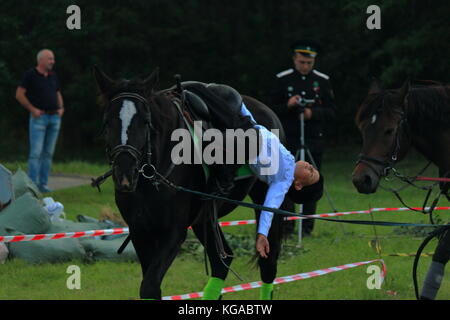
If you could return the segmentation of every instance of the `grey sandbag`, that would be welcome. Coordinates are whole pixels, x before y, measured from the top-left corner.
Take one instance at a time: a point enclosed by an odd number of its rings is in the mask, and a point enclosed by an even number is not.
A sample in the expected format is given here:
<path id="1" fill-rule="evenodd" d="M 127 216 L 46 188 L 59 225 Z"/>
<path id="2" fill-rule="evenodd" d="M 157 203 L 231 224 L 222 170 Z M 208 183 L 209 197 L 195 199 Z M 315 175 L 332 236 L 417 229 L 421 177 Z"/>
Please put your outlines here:
<path id="1" fill-rule="evenodd" d="M 70 261 L 76 259 L 80 260 L 85 259 L 86 253 L 84 249 L 81 245 L 78 239 L 72 238 L 62 238 L 64 239 L 50 240 L 29 241 L 23 242 L 13 242 L 9 243 L 9 250 L 11 258 L 16 258 L 24 260 L 29 264 L 50 263 L 54 263 Z M 21 234 L 22 233 L 14 232 L 11 235 Z"/>
<path id="2" fill-rule="evenodd" d="M 84 223 L 90 222 L 93 223 L 98 223 L 101 227 L 98 229 L 108 229 L 119 228 L 123 228 L 125 227 L 116 222 L 109 220 L 100 221 L 97 219 L 89 216 L 83 215 L 77 215 L 77 220 Z M 124 237 L 127 234 L 117 234 L 115 235 L 107 235 L 101 236 L 102 241 L 103 240 L 111 240 Z"/>
<path id="3" fill-rule="evenodd" d="M 99 220 L 95 218 L 85 215 L 83 215 L 79 214 L 78 216 L 77 214 L 77 218 L 76 216 L 78 222 L 92 222 L 97 223 Z"/>
<path id="4" fill-rule="evenodd" d="M 49 233 L 62 232 L 69 232 L 84 231 L 91 230 L 110 229 L 109 225 L 105 223 L 97 221 L 98 222 L 76 222 L 69 220 L 63 219 L 60 221 L 54 221 L 51 226 Z M 58 230 L 59 231 L 54 231 L 54 230 Z"/>
<path id="5" fill-rule="evenodd" d="M 138 261 L 137 255 L 131 241 L 128 245 L 123 252 L 119 255 L 117 251 L 122 244 L 125 239 L 104 240 L 100 240 L 89 238 L 83 238 L 79 240 L 86 252 L 88 257 L 96 261 L 101 260 L 116 261 L 120 261 L 124 262 L 129 261 Z"/>
<path id="6" fill-rule="evenodd" d="M 33 196 L 27 192 L 10 204 L 10 205 L 0 212 L 0 235 L 4 235 L 6 231 L 5 228 L 10 228 L 26 234 L 37 234 L 46 233 L 51 225 L 50 219 L 47 212 L 40 202 Z"/>
<path id="7" fill-rule="evenodd" d="M 6 243 L 0 242 L 0 264 L 4 264 L 6 260 L 8 257 L 9 251 L 5 244 Z"/>
<path id="8" fill-rule="evenodd" d="M 12 177 L 12 182 L 14 193 L 16 199 L 18 198 L 27 192 L 29 192 L 35 196 L 36 198 L 41 199 L 42 195 L 36 185 L 29 177 L 21 168 L 19 168 Z"/>

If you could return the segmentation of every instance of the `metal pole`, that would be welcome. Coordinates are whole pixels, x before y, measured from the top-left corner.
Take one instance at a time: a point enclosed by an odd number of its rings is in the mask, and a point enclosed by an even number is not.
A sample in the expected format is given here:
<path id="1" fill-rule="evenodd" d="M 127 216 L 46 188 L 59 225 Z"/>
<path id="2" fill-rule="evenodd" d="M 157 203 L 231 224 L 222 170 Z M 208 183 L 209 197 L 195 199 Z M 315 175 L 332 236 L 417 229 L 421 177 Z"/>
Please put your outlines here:
<path id="1" fill-rule="evenodd" d="M 298 101 L 298 105 L 299 105 L 301 109 L 300 116 L 300 150 L 299 148 L 300 156 L 300 160 L 304 161 L 305 159 L 305 146 L 304 123 L 304 109 L 307 104 L 311 104 L 315 103 L 315 99 L 305 99 L 301 97 L 300 97 Z M 297 246 L 300 247 L 302 242 L 302 229 L 303 219 L 299 219 L 298 222 L 298 242 Z M 303 204 L 300 204 L 299 209 L 299 213 L 303 215 Z"/>
<path id="2" fill-rule="evenodd" d="M 305 151 L 304 130 L 304 112 L 301 112 L 300 115 L 300 160 L 304 161 L 305 159 Z M 303 219 L 299 219 L 298 222 L 298 244 L 297 244 L 300 248 L 302 241 L 302 223 Z M 303 204 L 299 204 L 299 214 L 303 214 Z"/>
<path id="3" fill-rule="evenodd" d="M 333 211 L 334 212 L 338 212 L 338 211 L 331 198 L 329 194 L 325 185 L 324 183 L 323 189 L 327 199 L 328 203 Z M 311 153 L 309 149 L 306 149 L 308 156 L 311 161 L 311 163 L 318 171 L 318 168 Z M 343 224 L 339 224 L 344 235 L 346 235 L 346 232 Z M 341 217 L 338 217 L 336 218 L 340 220 Z"/>

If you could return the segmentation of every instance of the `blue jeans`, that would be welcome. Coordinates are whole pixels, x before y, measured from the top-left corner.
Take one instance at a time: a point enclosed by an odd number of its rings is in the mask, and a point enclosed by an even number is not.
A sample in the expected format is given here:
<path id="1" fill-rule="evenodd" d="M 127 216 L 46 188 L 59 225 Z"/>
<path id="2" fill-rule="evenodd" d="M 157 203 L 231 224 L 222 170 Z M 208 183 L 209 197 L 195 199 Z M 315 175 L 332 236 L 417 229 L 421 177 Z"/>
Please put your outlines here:
<path id="1" fill-rule="evenodd" d="M 30 113 L 29 128 L 30 151 L 28 163 L 29 172 L 29 176 L 34 183 L 39 186 L 46 186 L 48 182 L 48 178 L 51 166 L 54 151 L 60 127 L 61 119 L 58 114 L 52 115 L 45 114 L 37 118 L 32 117 Z"/>

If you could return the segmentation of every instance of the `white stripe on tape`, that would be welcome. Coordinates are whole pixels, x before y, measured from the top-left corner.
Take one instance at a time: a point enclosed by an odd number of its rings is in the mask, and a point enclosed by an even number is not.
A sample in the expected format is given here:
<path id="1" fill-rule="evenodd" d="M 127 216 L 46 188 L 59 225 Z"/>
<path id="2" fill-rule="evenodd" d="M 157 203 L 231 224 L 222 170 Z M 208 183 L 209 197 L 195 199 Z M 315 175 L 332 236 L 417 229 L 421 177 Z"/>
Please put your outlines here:
<path id="1" fill-rule="evenodd" d="M 79 238 L 97 236 L 123 234 L 129 234 L 129 228 L 113 228 L 115 229 L 93 230 L 63 233 L 49 234 L 26 235 L 6 236 L 0 236 L 0 242 L 14 242 L 25 241 L 48 240 L 53 240 L 65 238 Z M 366 214 L 372 212 L 395 211 L 406 211 L 411 210 L 408 208 L 373 208 L 369 210 L 351 211 L 345 212 L 329 213 L 310 215 L 306 217 L 287 217 L 286 220 L 295 220 L 312 218 L 329 217 L 356 214 Z M 218 223 L 223 227 L 242 225 L 247 225 L 256 224 L 256 220 L 239 220 L 235 221 L 226 221 Z M 437 207 L 433 210 L 450 210 L 450 207 Z M 423 210 L 419 207 L 416 207 L 415 210 Z"/>
<path id="2" fill-rule="evenodd" d="M 384 260 L 380 259 L 374 259 L 374 260 L 352 263 L 335 267 L 331 267 L 304 273 L 276 278 L 273 283 L 275 285 L 283 283 L 306 279 L 316 277 L 335 272 L 345 270 L 352 268 L 377 262 L 381 263 L 382 267 L 381 279 L 383 283 L 386 276 L 386 266 Z M 222 294 L 247 290 L 258 288 L 262 285 L 261 281 L 254 282 L 223 288 L 221 292 Z M 203 292 L 197 292 L 193 293 L 189 293 L 180 295 L 166 296 L 161 299 L 163 300 L 181 300 L 199 298 L 203 297 Z"/>

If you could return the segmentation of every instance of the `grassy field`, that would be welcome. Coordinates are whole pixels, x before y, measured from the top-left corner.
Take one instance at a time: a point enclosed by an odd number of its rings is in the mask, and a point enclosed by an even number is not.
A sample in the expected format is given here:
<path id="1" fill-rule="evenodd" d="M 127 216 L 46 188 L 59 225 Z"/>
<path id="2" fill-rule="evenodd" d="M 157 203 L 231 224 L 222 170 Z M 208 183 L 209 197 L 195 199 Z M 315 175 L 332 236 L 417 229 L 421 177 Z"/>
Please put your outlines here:
<path id="1" fill-rule="evenodd" d="M 425 233 L 418 230 L 341 224 L 317 220 L 313 236 L 303 239 L 302 246 L 298 248 L 296 236 L 288 239 L 284 245 L 284 252 L 279 262 L 278 276 L 285 276 L 349 263 L 375 259 L 380 256 L 369 246 L 370 240 L 379 239 L 383 257 L 387 265 L 387 277 L 380 290 L 367 288 L 367 265 L 318 277 L 275 286 L 274 299 L 332 299 L 393 300 L 414 299 L 413 285 L 411 276 L 413 257 L 395 257 L 383 255 L 395 253 L 411 253 L 416 251 Z M 12 260 L 0 266 L 0 299 L 136 299 L 138 295 L 141 278 L 140 266 L 136 263 L 123 263 L 101 262 L 87 264 L 80 261 L 57 264 L 28 265 L 21 260 Z M 351 182 L 351 176 L 357 151 L 329 153 L 325 157 L 323 170 L 327 190 L 338 211 L 363 210 L 373 207 L 401 207 L 400 202 L 391 194 L 382 190 L 371 196 L 357 194 Z M 202 249 L 190 250 L 185 246 L 165 277 L 162 287 L 163 296 L 201 291 L 208 280 L 204 265 Z M 108 181 L 99 193 L 87 185 L 53 192 L 50 196 L 64 204 L 67 217 L 74 220 L 76 215 L 81 214 L 98 217 L 103 208 L 108 207 L 117 212 L 114 202 L 112 182 Z M 259 272 L 250 262 L 255 229 L 254 225 L 230 227 L 222 229 L 233 239 L 238 239 L 248 247 L 237 250 L 237 241 L 231 241 L 237 255 L 231 267 L 247 282 L 259 281 Z M 375 220 L 428 223 L 428 217 L 416 212 L 382 212 L 371 215 L 353 215 L 345 219 Z M 95 176 L 106 171 L 106 166 L 81 162 L 55 163 L 53 172 L 72 173 Z M 81 290 L 69 290 L 66 286 L 68 266 L 76 264 L 81 268 Z M 404 174 L 415 175 L 426 162 L 419 156 L 413 154 L 409 161 L 402 162 L 398 167 Z M 421 206 L 425 196 L 425 192 L 409 187 L 401 194 L 410 206 Z M 258 299 L 258 289 L 224 294 L 223 300 Z M 222 220 L 253 219 L 254 215 L 249 209 L 239 208 Z M 450 282 L 447 274 L 437 298 L 450 299 Z M 423 257 L 419 266 L 419 283 L 421 285 L 431 257 Z M 318 213 L 333 212 L 325 196 L 319 202 Z M 230 273 L 225 285 L 230 286 L 243 283 Z M 19 166 L 25 169 L 26 163 L 2 163 L 13 171 Z M 435 216 L 448 222 L 448 211 L 442 211 Z M 434 240 L 424 251 L 432 253 L 436 244 Z M 436 170 L 432 167 L 425 173 L 429 176 L 436 176 Z M 386 186 L 401 186 L 397 181 L 385 182 Z M 187 238 L 192 245 L 193 238 L 190 234 Z M 449 205 L 443 199 L 439 205 Z"/>

